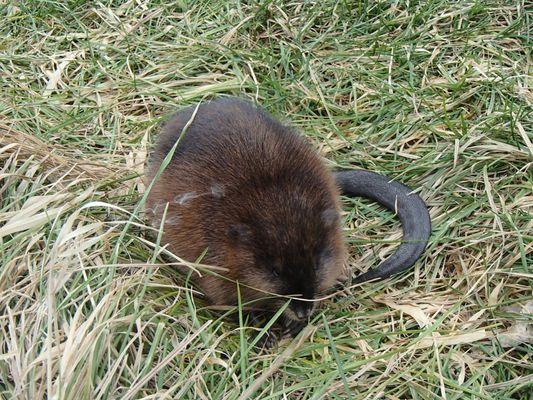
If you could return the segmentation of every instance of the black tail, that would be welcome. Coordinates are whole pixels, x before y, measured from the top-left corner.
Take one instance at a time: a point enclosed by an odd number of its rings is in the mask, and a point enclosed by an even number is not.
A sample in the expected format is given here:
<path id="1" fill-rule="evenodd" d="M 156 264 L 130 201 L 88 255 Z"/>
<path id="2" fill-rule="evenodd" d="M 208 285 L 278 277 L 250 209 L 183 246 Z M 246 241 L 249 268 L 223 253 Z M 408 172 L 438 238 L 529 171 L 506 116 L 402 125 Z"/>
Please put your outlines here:
<path id="1" fill-rule="evenodd" d="M 403 227 L 403 239 L 401 245 L 394 253 L 375 268 L 355 277 L 354 282 L 359 283 L 375 279 L 384 279 L 407 269 L 413 265 L 425 250 L 431 231 L 431 222 L 427 207 L 422 199 L 408 187 L 379 174 L 364 170 L 350 170 L 334 172 L 336 181 L 344 195 L 355 197 L 364 197 L 377 202 L 398 215 Z"/>

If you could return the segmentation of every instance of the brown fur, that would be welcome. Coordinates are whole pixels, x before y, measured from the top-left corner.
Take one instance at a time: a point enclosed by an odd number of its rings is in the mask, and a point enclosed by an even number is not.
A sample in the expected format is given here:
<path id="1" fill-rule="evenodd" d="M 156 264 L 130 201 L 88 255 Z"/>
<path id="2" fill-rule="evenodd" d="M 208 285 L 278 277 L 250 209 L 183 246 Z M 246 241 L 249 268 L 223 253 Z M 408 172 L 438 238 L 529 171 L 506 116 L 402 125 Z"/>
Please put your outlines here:
<path id="1" fill-rule="evenodd" d="M 175 254 L 189 261 L 194 261 L 207 249 L 202 263 L 228 268 L 226 276 L 232 280 L 268 292 L 313 298 L 333 285 L 342 272 L 345 252 L 339 221 L 339 193 L 332 177 L 316 153 L 300 135 L 276 121 L 266 113 L 247 102 L 236 99 L 224 99 L 202 104 L 177 147 L 170 163 L 155 183 L 146 203 L 154 219 L 154 225 L 159 226 L 163 212 L 168 202 L 168 209 L 164 227 L 163 240 Z M 151 182 L 165 157 L 175 144 L 194 111 L 190 108 L 178 113 L 165 125 L 150 160 L 147 176 L 147 183 Z M 213 304 L 235 304 L 237 300 L 236 283 L 205 274 L 197 283 Z M 241 292 L 245 301 L 262 297 L 265 293 L 241 286 Z M 292 302 L 287 316 L 294 318 L 298 304 Z M 272 308 L 279 307 L 280 301 L 265 302 Z"/>

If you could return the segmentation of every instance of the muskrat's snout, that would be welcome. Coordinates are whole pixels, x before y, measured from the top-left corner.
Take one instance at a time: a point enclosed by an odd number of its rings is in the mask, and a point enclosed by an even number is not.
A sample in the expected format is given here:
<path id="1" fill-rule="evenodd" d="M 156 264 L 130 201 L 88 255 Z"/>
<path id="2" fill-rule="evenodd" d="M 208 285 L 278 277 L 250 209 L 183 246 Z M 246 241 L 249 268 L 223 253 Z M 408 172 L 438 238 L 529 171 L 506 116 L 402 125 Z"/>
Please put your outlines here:
<path id="1" fill-rule="evenodd" d="M 296 320 L 304 320 L 308 318 L 312 313 L 314 309 L 314 301 L 304 301 L 292 299 L 289 305 L 288 309 L 288 313 L 289 318 Z"/>

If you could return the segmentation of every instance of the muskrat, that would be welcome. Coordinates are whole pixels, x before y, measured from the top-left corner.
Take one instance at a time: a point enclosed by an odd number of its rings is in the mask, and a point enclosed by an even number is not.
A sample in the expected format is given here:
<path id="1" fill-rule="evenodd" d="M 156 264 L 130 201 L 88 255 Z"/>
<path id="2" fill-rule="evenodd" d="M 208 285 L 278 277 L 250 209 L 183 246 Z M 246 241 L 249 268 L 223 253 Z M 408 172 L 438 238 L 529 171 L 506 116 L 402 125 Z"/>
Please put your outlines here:
<path id="1" fill-rule="evenodd" d="M 396 253 L 387 260 L 382 272 L 368 272 L 364 279 L 383 279 L 412 265 L 424 250 L 428 234 L 429 219 L 424 203 L 405 186 L 390 182 L 383 176 L 366 171 L 344 171 L 333 175 L 326 167 L 317 153 L 306 140 L 293 129 L 282 124 L 261 109 L 246 101 L 234 98 L 222 98 L 180 111 L 165 124 L 150 158 L 146 183 L 152 183 L 146 205 L 155 226 L 159 227 L 166 209 L 162 239 L 172 252 L 185 260 L 193 262 L 203 256 L 200 263 L 227 268 L 222 278 L 208 273 L 193 279 L 213 305 L 236 305 L 240 294 L 243 302 L 254 302 L 255 307 L 276 312 L 291 297 L 290 303 L 283 313 L 286 326 L 297 327 L 291 331 L 296 333 L 313 310 L 315 298 L 344 277 L 344 265 L 347 253 L 340 223 L 340 193 L 369 197 L 398 212 L 404 226 L 404 235 L 417 243 L 402 244 Z M 159 171 L 164 159 L 173 150 L 171 158 L 163 172 Z M 406 225 L 412 219 L 419 219 L 406 231 Z M 282 295 L 274 298 L 268 294 Z"/>

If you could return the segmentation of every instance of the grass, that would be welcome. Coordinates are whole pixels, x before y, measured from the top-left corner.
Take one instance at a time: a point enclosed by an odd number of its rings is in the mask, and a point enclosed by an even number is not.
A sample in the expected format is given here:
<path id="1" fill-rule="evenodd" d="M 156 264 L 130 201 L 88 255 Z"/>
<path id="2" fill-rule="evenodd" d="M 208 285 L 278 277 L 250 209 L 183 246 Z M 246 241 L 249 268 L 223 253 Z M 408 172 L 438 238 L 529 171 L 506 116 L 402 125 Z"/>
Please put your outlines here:
<path id="1" fill-rule="evenodd" d="M 33 1 L 0 4 L 0 293 L 0 399 L 171 399 L 321 399 L 530 399 L 532 388 L 532 172 L 531 16 L 524 1 L 331 1 L 189 1 L 61 2 Z M 141 200 L 143 163 L 158 132 L 158 123 L 176 109 L 222 95 L 239 95 L 259 102 L 276 116 L 293 124 L 309 138 L 333 168 L 362 167 L 386 174 L 414 187 L 428 203 L 435 229 L 427 252 L 412 271 L 387 282 L 348 288 L 323 304 L 299 340 L 283 343 L 277 352 L 261 353 L 249 347 L 257 332 L 224 317 L 193 296 L 185 278 L 177 277 L 154 236 L 134 212 Z M 354 272 L 374 266 L 401 236 L 393 216 L 368 201 L 345 199 L 344 225 L 351 252 L 349 266 Z"/>

